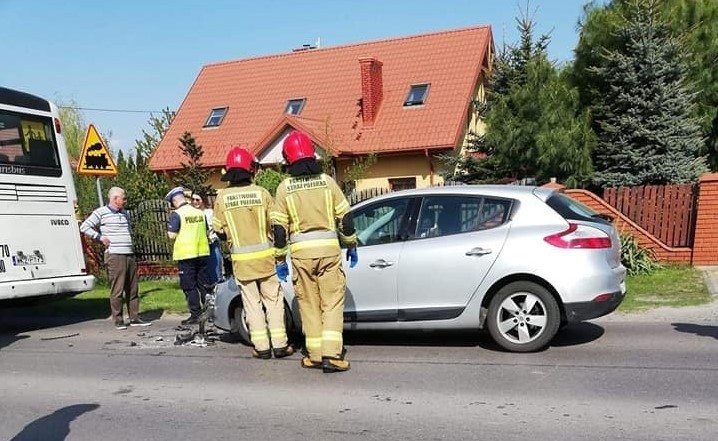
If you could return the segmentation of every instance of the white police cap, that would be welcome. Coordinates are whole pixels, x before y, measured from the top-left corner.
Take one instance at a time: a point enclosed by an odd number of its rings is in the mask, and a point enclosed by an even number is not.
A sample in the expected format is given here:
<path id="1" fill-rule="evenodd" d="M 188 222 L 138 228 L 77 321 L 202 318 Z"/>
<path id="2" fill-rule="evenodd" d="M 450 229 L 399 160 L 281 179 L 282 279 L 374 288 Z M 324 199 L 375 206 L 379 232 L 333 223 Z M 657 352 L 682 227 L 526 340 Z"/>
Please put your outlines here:
<path id="1" fill-rule="evenodd" d="M 180 194 L 184 194 L 185 190 L 182 186 L 178 186 L 169 191 L 165 197 L 166 202 L 171 202 L 174 197 Z"/>

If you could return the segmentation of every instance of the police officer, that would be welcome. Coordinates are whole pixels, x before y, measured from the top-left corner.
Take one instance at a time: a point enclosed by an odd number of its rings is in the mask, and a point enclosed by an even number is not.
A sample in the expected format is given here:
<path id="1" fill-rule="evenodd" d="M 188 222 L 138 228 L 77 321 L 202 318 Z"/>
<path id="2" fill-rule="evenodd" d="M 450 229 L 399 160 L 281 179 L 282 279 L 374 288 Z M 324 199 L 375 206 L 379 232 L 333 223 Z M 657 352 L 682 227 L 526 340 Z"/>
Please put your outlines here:
<path id="1" fill-rule="evenodd" d="M 347 371 L 351 366 L 345 358 L 342 335 L 346 280 L 342 262 L 339 238 L 347 247 L 347 258 L 353 268 L 358 262 L 354 224 L 349 211 L 349 204 L 333 178 L 323 173 L 320 165 L 316 160 L 312 142 L 306 134 L 295 130 L 286 137 L 283 144 L 283 154 L 290 176 L 278 186 L 272 218 L 275 244 L 278 262 L 276 267 L 277 275 L 284 281 L 288 275 L 288 266 L 284 258 L 289 249 L 293 270 L 293 283 L 300 311 L 307 355 L 302 360 L 301 365 L 306 368 L 322 368 L 325 373 Z"/>
<path id="2" fill-rule="evenodd" d="M 168 223 L 168 237 L 174 241 L 173 252 L 173 260 L 178 262 L 180 285 L 185 295 L 190 313 L 190 317 L 180 322 L 184 325 L 198 324 L 201 311 L 201 303 L 205 297 L 210 283 L 207 266 L 209 253 L 208 230 L 204 213 L 200 210 L 191 206 L 186 200 L 183 187 L 175 187 L 167 194 L 165 198 L 175 210 L 171 213 Z"/>
<path id="3" fill-rule="evenodd" d="M 214 215 L 213 224 L 215 231 L 229 240 L 234 274 L 241 288 L 242 300 L 251 337 L 254 348 L 252 354 L 254 358 L 269 359 L 274 354 L 275 358 L 282 358 L 293 354 L 294 350 L 288 343 L 284 320 L 285 314 L 282 288 L 275 273 L 274 249 L 271 239 L 271 226 L 269 216 L 273 202 L 270 194 L 267 190 L 251 183 L 257 164 L 253 155 L 240 146 L 232 146 L 226 157 L 226 172 L 220 180 L 229 182 L 229 187 L 219 191 L 214 206 Z"/>

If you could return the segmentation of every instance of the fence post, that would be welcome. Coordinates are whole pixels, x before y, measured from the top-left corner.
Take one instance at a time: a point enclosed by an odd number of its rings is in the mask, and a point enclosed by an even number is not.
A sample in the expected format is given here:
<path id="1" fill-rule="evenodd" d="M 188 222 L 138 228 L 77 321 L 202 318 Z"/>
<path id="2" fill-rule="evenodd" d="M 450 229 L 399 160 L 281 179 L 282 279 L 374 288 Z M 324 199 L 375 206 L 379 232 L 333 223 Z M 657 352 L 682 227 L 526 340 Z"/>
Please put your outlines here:
<path id="1" fill-rule="evenodd" d="M 697 266 L 701 266 L 718 265 L 718 173 L 710 173 L 702 175 L 699 182 L 698 198 L 696 216 L 696 224 L 693 245 L 693 251 L 691 261 L 692 265 Z"/>

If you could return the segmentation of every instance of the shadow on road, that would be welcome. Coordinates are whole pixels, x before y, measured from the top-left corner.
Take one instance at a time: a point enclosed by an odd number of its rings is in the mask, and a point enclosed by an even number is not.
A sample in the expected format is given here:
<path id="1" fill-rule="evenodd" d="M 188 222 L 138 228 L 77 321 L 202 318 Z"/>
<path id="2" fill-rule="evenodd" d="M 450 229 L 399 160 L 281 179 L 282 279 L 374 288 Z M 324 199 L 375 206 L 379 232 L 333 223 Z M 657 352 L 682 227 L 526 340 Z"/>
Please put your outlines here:
<path id="1" fill-rule="evenodd" d="M 562 329 L 561 328 L 549 346 L 557 347 L 574 346 L 589 343 L 601 337 L 605 332 L 604 328 L 594 323 L 588 322 L 580 322 L 571 324 Z"/>
<path id="2" fill-rule="evenodd" d="M 448 347 L 452 346 L 465 347 L 471 347 L 479 345 L 481 341 L 490 341 L 490 336 L 486 333 L 474 331 L 345 331 L 343 335 L 345 344 L 351 345 L 404 346 L 441 346 Z"/>
<path id="3" fill-rule="evenodd" d="M 23 430 L 10 440 L 13 441 L 35 441 L 39 440 L 48 441 L 64 441 L 70 432 L 70 423 L 84 413 L 92 411 L 100 407 L 99 404 L 78 404 L 65 407 L 58 410 L 49 415 L 39 418 L 25 426 Z"/>
<path id="4" fill-rule="evenodd" d="M 701 325 L 689 323 L 672 323 L 672 325 L 676 331 L 680 332 L 689 333 L 704 337 L 712 337 L 718 340 L 718 326 L 710 325 Z"/>
<path id="5" fill-rule="evenodd" d="M 344 331 L 344 340 L 347 345 L 374 345 L 397 346 L 426 346 L 449 347 L 480 347 L 487 350 L 502 352 L 507 352 L 495 343 L 487 331 L 360 331 Z M 575 346 L 589 343 L 601 337 L 604 333 L 604 328 L 593 323 L 584 322 L 568 325 L 559 331 L 548 347 L 558 347 Z"/>

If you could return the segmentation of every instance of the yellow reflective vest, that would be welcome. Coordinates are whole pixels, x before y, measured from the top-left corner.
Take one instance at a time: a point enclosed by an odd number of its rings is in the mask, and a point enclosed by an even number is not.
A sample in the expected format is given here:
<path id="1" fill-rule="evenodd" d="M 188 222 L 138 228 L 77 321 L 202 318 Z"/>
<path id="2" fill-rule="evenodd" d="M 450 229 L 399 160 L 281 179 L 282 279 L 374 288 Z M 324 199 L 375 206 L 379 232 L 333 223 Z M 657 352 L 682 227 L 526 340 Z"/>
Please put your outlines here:
<path id="1" fill-rule="evenodd" d="M 183 260 L 205 256 L 209 256 L 209 243 L 208 239 L 206 219 L 203 211 L 195 208 L 188 204 L 185 204 L 176 209 L 175 213 L 179 215 L 181 223 L 174 243 L 173 252 L 173 260 Z"/>

